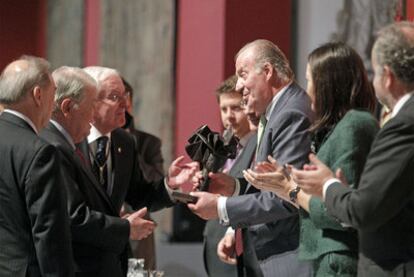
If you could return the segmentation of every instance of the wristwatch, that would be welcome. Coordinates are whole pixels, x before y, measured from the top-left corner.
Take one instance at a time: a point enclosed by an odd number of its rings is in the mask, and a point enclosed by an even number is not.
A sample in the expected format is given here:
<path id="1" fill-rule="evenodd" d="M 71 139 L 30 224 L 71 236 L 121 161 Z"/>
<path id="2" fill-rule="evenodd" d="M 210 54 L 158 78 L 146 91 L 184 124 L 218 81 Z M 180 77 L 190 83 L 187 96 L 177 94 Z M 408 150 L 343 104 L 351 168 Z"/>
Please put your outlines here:
<path id="1" fill-rule="evenodd" d="M 296 204 L 297 202 L 297 196 L 300 190 L 300 188 L 301 187 L 297 186 L 295 188 L 289 191 L 289 197 L 290 201 Z"/>

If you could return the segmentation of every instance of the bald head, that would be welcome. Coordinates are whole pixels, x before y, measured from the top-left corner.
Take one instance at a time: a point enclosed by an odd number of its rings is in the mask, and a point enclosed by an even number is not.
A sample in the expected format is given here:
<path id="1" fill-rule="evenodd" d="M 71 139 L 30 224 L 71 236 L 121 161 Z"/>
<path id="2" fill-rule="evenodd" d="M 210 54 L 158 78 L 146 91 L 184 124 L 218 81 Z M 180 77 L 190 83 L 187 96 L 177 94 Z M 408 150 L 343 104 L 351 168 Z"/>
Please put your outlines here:
<path id="1" fill-rule="evenodd" d="M 43 88 L 50 85 L 50 75 L 49 71 L 50 65 L 45 59 L 31 56 L 22 56 L 21 58 L 11 63 L 5 68 L 0 76 L 0 102 L 6 105 L 18 103 L 31 91 L 37 86 Z"/>

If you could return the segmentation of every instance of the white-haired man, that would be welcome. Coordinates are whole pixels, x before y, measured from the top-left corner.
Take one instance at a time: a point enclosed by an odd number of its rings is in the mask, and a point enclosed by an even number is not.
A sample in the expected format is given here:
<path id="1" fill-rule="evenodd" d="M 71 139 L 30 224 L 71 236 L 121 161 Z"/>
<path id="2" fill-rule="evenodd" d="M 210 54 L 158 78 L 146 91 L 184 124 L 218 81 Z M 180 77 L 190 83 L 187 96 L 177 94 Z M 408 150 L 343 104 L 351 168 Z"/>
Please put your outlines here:
<path id="1" fill-rule="evenodd" d="M 89 75 L 80 68 L 68 67 L 64 66 L 54 71 L 52 75 L 56 85 L 55 106 L 50 123 L 40 134 L 43 138 L 58 149 L 62 173 L 65 177 L 64 182 L 67 193 L 68 211 L 71 221 L 73 255 L 75 262 L 75 276 L 122 276 L 121 257 L 126 255 L 128 238 L 141 239 L 150 234 L 155 227 L 154 223 L 140 218 L 145 214 L 145 210 L 139 211 L 125 218 L 119 218 L 118 211 L 114 209 L 110 199 L 96 179 L 91 170 L 84 165 L 83 157 L 78 155 L 75 145 L 87 137 L 90 131 L 90 122 L 92 121 L 97 92 L 96 83 Z"/>

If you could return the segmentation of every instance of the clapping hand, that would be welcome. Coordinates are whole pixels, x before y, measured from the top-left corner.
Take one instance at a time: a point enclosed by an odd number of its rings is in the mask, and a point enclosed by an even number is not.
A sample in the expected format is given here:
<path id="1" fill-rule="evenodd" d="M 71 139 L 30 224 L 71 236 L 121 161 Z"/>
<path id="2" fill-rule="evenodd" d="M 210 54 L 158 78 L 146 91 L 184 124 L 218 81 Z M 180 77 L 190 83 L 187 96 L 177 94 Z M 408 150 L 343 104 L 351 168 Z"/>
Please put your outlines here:
<path id="1" fill-rule="evenodd" d="M 244 170 L 243 174 L 246 180 L 258 189 L 271 191 L 276 194 L 281 198 L 287 200 L 288 198 L 289 191 L 293 189 L 296 185 L 290 177 L 289 173 L 292 167 L 290 166 L 283 167 L 278 164 L 275 159 L 268 155 L 269 162 L 260 162 L 255 166 L 254 170 L 250 169 Z"/>
<path id="2" fill-rule="evenodd" d="M 309 194 L 323 198 L 323 187 L 324 183 L 330 179 L 335 177 L 334 173 L 323 163 L 313 154 L 309 154 L 309 159 L 311 163 L 310 165 L 305 165 L 303 170 L 292 169 L 292 176 L 295 181 L 303 191 Z M 343 174 L 341 174 L 341 171 L 337 171 L 337 176 L 344 182 Z"/>

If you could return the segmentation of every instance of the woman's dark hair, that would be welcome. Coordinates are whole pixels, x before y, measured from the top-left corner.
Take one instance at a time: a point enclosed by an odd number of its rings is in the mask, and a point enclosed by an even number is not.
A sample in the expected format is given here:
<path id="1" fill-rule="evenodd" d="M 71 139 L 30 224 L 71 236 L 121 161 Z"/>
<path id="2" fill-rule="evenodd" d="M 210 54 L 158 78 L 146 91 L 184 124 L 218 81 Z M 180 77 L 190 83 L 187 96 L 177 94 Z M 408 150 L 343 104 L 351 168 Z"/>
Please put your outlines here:
<path id="1" fill-rule="evenodd" d="M 308 57 L 308 61 L 310 72 L 314 87 L 314 107 L 316 115 L 316 120 L 311 127 L 310 131 L 316 131 L 320 129 L 334 127 L 350 109 L 364 109 L 373 113 L 376 105 L 376 99 L 372 85 L 369 81 L 362 60 L 353 48 L 341 42 L 331 42 L 322 45 L 311 52 Z"/>

